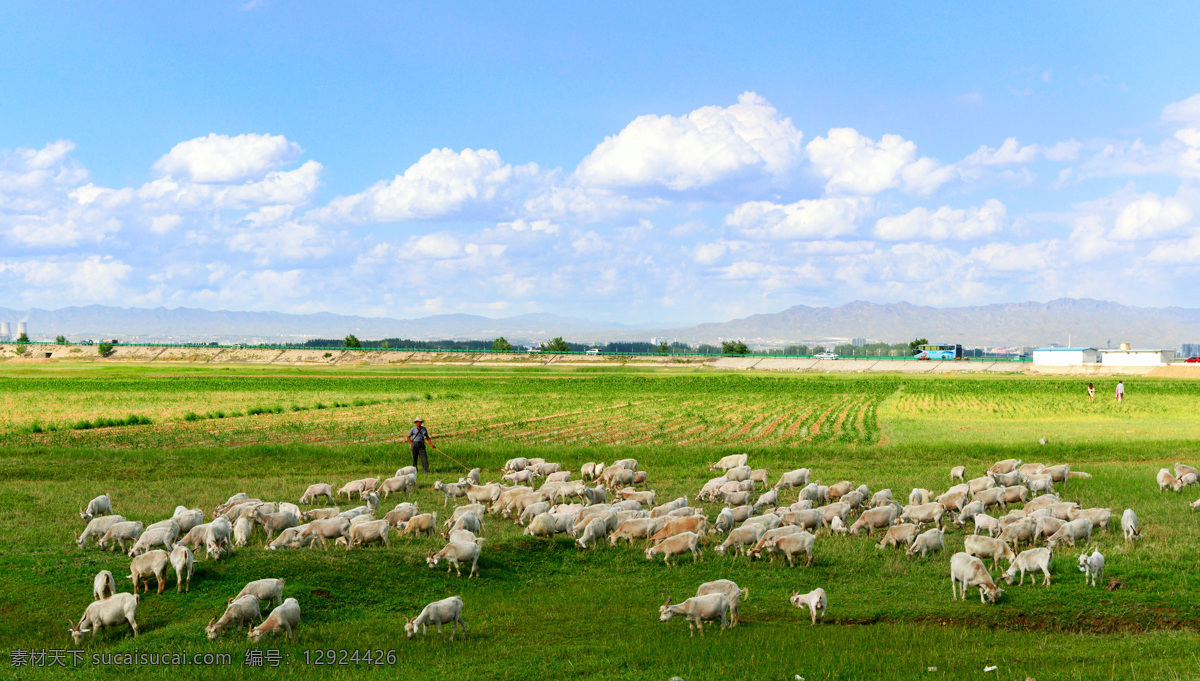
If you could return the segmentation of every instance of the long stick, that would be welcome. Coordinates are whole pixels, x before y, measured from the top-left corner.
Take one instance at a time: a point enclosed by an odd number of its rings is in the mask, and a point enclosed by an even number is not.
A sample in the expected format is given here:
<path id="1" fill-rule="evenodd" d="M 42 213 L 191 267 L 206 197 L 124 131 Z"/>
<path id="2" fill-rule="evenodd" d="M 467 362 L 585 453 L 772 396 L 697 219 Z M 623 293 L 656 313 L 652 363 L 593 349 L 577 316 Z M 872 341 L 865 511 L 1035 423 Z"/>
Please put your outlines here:
<path id="1" fill-rule="evenodd" d="M 468 467 L 462 464 L 445 453 L 432 442 L 428 443 L 433 447 L 433 449 L 466 470 L 470 470 Z"/>

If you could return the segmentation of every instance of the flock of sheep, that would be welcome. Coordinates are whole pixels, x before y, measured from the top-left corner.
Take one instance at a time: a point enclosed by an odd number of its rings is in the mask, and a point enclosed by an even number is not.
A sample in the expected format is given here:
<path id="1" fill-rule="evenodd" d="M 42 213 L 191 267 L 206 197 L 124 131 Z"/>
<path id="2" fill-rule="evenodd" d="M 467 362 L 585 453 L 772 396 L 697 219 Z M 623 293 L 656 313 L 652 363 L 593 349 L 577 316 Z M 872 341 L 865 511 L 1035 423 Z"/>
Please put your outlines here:
<path id="1" fill-rule="evenodd" d="M 752 559 L 813 560 L 817 537 L 824 531 L 840 534 L 883 533 L 877 548 L 904 546 L 909 557 L 924 557 L 945 548 L 945 526 L 973 527 L 949 562 L 953 597 L 965 599 L 968 588 L 979 588 L 981 602 L 997 602 L 1003 593 L 983 561 L 1007 560 L 1006 583 L 1023 585 L 1026 573 L 1043 574 L 1043 585 L 1050 586 L 1051 557 L 1061 543 L 1087 545 L 1094 530 L 1109 530 L 1111 508 L 1083 508 L 1054 494 L 1055 486 L 1089 474 L 1070 471 L 1069 465 L 1048 466 L 1012 459 L 996 462 L 982 476 L 967 480 L 962 465 L 950 470 L 952 486 L 939 496 L 929 489 L 913 489 L 902 506 L 888 488 L 874 492 L 846 480 L 824 487 L 805 467 L 784 473 L 769 487 L 766 469 L 751 469 L 744 454 L 727 456 L 709 467 L 722 473 L 704 484 L 695 499 L 726 504 L 712 521 L 685 496 L 659 503 L 636 459 L 584 464 L 577 481 L 560 464 L 523 456 L 506 461 L 501 481 L 482 484 L 479 468 L 454 483 L 433 483 L 447 504 L 461 500 L 444 523 L 446 546 L 425 558 L 431 568 L 447 562 L 447 571 L 470 564 L 468 579 L 477 575 L 485 517 L 511 519 L 533 537 L 571 536 L 579 550 L 644 540 L 646 560 L 690 555 L 697 562 L 710 535 L 725 535 L 714 549 L 717 553 L 737 552 Z M 435 535 L 439 529 L 437 512 L 422 513 L 414 502 L 401 502 L 377 519 L 380 497 L 416 489 L 416 468 L 406 466 L 389 479 L 368 478 L 352 481 L 336 490 L 324 482 L 308 486 L 298 504 L 356 498 L 366 503 L 343 512 L 338 506 L 306 509 L 288 502 L 266 502 L 239 492 L 215 508 L 208 523 L 202 510 L 177 506 L 172 517 L 147 526 L 114 514 L 110 495 L 97 496 L 78 515 L 89 523 L 75 542 L 82 549 L 94 538 L 101 549 L 128 551 L 133 593 L 119 593 L 110 570 L 95 575 L 93 601 L 69 631 L 78 646 L 86 633 L 128 623 L 136 637 L 139 584 L 145 593 L 153 576 L 161 595 L 173 568 L 178 591 L 190 590 L 196 548 L 215 561 L 246 545 L 261 531 L 266 550 L 341 545 L 348 551 L 374 542 L 390 547 L 390 535 Z M 294 638 L 300 623 L 300 605 L 294 598 L 283 599 L 284 579 L 267 578 L 248 583 L 205 628 L 209 640 L 245 625 L 253 642 L 272 632 Z M 702 583 L 695 596 L 675 605 L 668 599 L 659 609 L 661 622 L 680 616 L 703 635 L 703 623 L 719 621 L 722 629 L 738 624 L 740 604 L 750 593 L 728 579 Z M 465 631 L 462 599 L 456 596 L 431 603 L 404 625 L 409 638 L 431 625 Z M 1163 468 L 1158 474 L 1159 488 L 1178 492 L 1197 481 L 1197 469 L 1176 463 L 1174 474 Z M 826 592 L 819 588 L 805 594 L 793 592 L 790 603 L 809 610 L 813 626 L 828 608 Z M 1096 548 L 1077 557 L 1079 569 L 1093 586 L 1103 577 L 1105 558 Z M 1137 514 L 1126 508 L 1120 522 L 1126 542 L 1141 535 Z M 782 494 L 798 489 L 797 501 L 783 506 Z M 261 609 L 276 604 L 264 620 Z M 1005 515 L 988 515 L 996 507 Z"/>

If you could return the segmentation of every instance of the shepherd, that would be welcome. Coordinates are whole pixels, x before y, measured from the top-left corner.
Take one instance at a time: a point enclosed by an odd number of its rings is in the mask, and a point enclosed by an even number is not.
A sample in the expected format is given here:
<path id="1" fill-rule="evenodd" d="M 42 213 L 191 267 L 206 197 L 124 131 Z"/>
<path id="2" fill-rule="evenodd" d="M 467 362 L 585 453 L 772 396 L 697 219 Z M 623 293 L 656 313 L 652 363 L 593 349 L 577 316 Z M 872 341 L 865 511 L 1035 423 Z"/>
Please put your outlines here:
<path id="1" fill-rule="evenodd" d="M 413 419 L 414 426 L 410 430 L 407 436 L 407 440 L 410 445 L 412 457 L 412 466 L 415 468 L 418 464 L 418 457 L 424 473 L 429 473 L 428 461 L 425 442 L 428 440 L 430 444 L 434 443 L 428 431 L 423 425 L 423 420 L 420 416 Z"/>

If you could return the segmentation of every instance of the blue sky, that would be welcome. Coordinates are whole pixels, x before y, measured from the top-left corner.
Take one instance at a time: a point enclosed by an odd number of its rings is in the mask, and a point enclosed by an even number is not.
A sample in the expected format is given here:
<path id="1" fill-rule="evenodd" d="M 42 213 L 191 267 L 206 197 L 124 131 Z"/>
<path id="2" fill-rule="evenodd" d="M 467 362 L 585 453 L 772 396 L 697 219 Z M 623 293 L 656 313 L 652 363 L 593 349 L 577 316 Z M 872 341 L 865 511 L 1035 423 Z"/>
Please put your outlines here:
<path id="1" fill-rule="evenodd" d="M 1200 286 L 1200 142 L 1199 15 L 1184 3 L 1149 11 L 1112 3 L 1017 4 L 999 7 L 896 3 L 880 8 L 761 3 L 749 10 L 724 3 L 455 5 L 331 4 L 265 1 L 228 3 L 10 4 L 0 7 L 0 298 L 11 308 L 91 304 L 335 312 L 408 317 L 457 311 L 497 316 L 543 311 L 634 323 L 709 322 L 801 304 L 832 305 L 859 299 L 952 305 L 1088 296 L 1145 306 L 1193 305 Z"/>

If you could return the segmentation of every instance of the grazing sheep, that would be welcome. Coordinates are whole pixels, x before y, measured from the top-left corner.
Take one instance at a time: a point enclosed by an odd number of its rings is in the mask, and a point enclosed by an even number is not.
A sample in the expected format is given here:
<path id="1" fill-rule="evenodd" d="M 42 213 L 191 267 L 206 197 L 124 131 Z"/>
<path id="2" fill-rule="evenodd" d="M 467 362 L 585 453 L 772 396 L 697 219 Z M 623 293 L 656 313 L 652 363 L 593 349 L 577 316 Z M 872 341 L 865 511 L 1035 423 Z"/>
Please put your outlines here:
<path id="1" fill-rule="evenodd" d="M 1036 520 L 1029 518 L 1022 518 L 1004 528 L 999 538 L 1002 541 L 1011 542 L 1015 548 L 1019 548 L 1022 541 L 1027 541 L 1031 546 L 1034 542 L 1036 527 Z"/>
<path id="2" fill-rule="evenodd" d="M 930 553 L 932 553 L 944 548 L 944 534 L 945 530 L 940 528 L 933 528 L 917 536 L 915 540 L 908 548 L 906 553 L 910 558 L 918 553 L 922 559 Z"/>
<path id="3" fill-rule="evenodd" d="M 188 509 L 183 506 L 177 506 L 172 517 L 172 518 L 180 527 L 180 534 L 189 532 L 191 529 L 203 523 L 204 516 L 202 510 L 198 509 Z"/>
<path id="4" fill-rule="evenodd" d="M 854 484 L 850 481 L 843 480 L 829 487 L 829 491 L 828 495 L 830 499 L 836 501 L 840 500 L 843 495 L 847 494 L 855 489 Z"/>
<path id="5" fill-rule="evenodd" d="M 249 500 L 249 496 L 245 492 L 240 492 L 233 495 L 225 502 L 217 506 L 214 510 L 214 515 L 220 515 L 236 505 Z"/>
<path id="6" fill-rule="evenodd" d="M 443 560 L 448 561 L 447 574 L 451 568 L 456 569 L 457 575 L 461 577 L 461 564 L 470 561 L 471 567 L 468 576 L 468 580 L 478 574 L 478 561 L 481 551 L 480 545 L 475 542 L 451 542 L 437 553 L 430 552 L 425 560 L 430 568 L 434 568 Z"/>
<path id="7" fill-rule="evenodd" d="M 218 518 L 208 524 L 204 539 L 206 557 L 218 560 L 226 549 L 232 554 L 234 549 L 231 537 L 232 533 L 232 528 L 229 522 L 223 518 Z M 287 514 L 293 518 L 293 514 Z"/>
<path id="8" fill-rule="evenodd" d="M 90 521 L 97 516 L 108 515 L 112 513 L 111 500 L 110 496 L 106 493 L 99 496 L 91 500 L 85 509 L 81 507 L 79 513 L 80 518 L 84 520 Z"/>
<path id="9" fill-rule="evenodd" d="M 246 595 L 254 595 L 264 607 L 270 607 L 272 603 L 283 604 L 283 599 L 282 595 L 286 580 L 275 578 L 264 578 L 247 583 L 234 598 L 230 599 L 230 603 Z"/>
<path id="10" fill-rule="evenodd" d="M 765 507 L 772 507 L 776 505 L 778 500 L 778 495 L 777 490 L 771 489 L 759 496 L 759 497 L 753 506 L 753 511 L 757 513 L 761 509 Z"/>
<path id="11" fill-rule="evenodd" d="M 179 534 L 179 526 L 173 521 L 165 521 L 165 524 L 157 526 L 153 525 L 142 533 L 127 554 L 132 557 L 142 554 L 158 546 L 162 546 L 168 551 L 173 550 L 173 544 Z"/>
<path id="12" fill-rule="evenodd" d="M 722 458 L 717 462 L 710 464 L 709 470 L 715 470 L 719 469 L 725 471 L 745 465 L 748 458 L 748 454 L 739 454 L 735 455 L 729 455 Z"/>
<path id="13" fill-rule="evenodd" d="M 286 529 L 278 535 L 273 541 L 264 545 L 264 550 L 276 550 L 286 548 L 303 548 L 311 545 L 313 538 L 312 534 L 306 535 L 303 534 L 308 525 L 306 524 Z M 343 541 L 340 537 L 337 541 Z"/>
<path id="14" fill-rule="evenodd" d="M 725 541 L 713 549 L 718 553 L 723 555 L 731 547 L 744 556 L 748 548 L 758 543 L 767 528 L 761 524 L 748 524 L 731 531 Z"/>
<path id="15" fill-rule="evenodd" d="M 782 552 L 787 560 L 789 567 L 793 566 L 793 560 L 795 556 L 802 554 L 807 556 L 807 566 L 811 566 L 814 558 L 815 535 L 803 530 L 798 532 L 769 540 L 764 544 L 764 549 L 772 552 L 777 551 Z"/>
<path id="16" fill-rule="evenodd" d="M 358 495 L 365 491 L 376 491 L 379 482 L 378 478 L 367 478 L 349 482 L 345 485 L 337 490 L 337 496 L 346 495 L 348 499 L 352 499 L 354 495 Z"/>
<path id="17" fill-rule="evenodd" d="M 1062 483 L 1065 487 L 1070 476 L 1070 464 L 1061 464 L 1048 467 L 1044 470 L 1044 474 L 1050 475 L 1053 482 L 1058 483 Z"/>
<path id="18" fill-rule="evenodd" d="M 977 492 L 972 496 L 972 500 L 979 501 L 983 503 L 985 507 L 989 508 L 998 505 L 1002 508 L 1008 508 L 1005 500 L 1006 496 L 1006 488 L 1002 487 L 994 487 Z"/>
<path id="19" fill-rule="evenodd" d="M 953 517 L 953 521 L 956 526 L 960 528 L 965 527 L 966 523 L 973 520 L 976 516 L 985 513 L 985 507 L 981 501 L 972 501 L 964 506 L 961 512 Z"/>
<path id="20" fill-rule="evenodd" d="M 798 609 L 802 609 L 807 607 L 810 612 L 812 622 L 811 626 L 815 626 L 819 610 L 821 621 L 824 622 L 828 603 L 825 590 L 820 587 L 806 594 L 800 594 L 795 590 L 790 598 L 791 604 Z"/>
<path id="21" fill-rule="evenodd" d="M 942 527 L 942 520 L 947 510 L 943 505 L 937 502 L 933 502 L 916 506 L 911 506 L 905 507 L 899 518 L 902 521 L 912 522 L 919 525 L 930 523 L 938 527 Z"/>
<path id="22" fill-rule="evenodd" d="M 1022 480 L 1022 477 L 1019 471 L 1014 471 L 1007 473 L 996 473 L 990 474 L 998 486 L 1011 486 L 1020 484 Z"/>
<path id="23" fill-rule="evenodd" d="M 1027 478 L 1026 485 L 1032 494 L 1040 493 L 1054 495 L 1054 487 L 1052 479 L 1047 475 L 1040 475 L 1038 476 L 1031 476 Z"/>
<path id="24" fill-rule="evenodd" d="M 1074 548 L 1077 541 L 1082 540 L 1086 541 L 1090 540 L 1091 534 L 1093 527 L 1091 521 L 1085 518 L 1080 518 L 1065 523 L 1052 535 L 1047 540 L 1047 547 L 1053 551 L 1061 540 L 1065 540 Z"/>
<path id="25" fill-rule="evenodd" d="M 347 551 L 357 546 L 372 543 L 381 543 L 386 547 L 390 547 L 389 535 L 391 526 L 386 519 L 365 522 L 351 526 L 346 546 Z"/>
<path id="26" fill-rule="evenodd" d="M 138 636 L 136 617 L 139 597 L 132 593 L 117 593 L 104 600 L 95 601 L 88 605 L 77 623 L 71 623 L 69 619 L 70 628 L 69 632 L 76 646 L 82 645 L 84 634 L 90 631 L 94 640 L 97 632 L 102 628 L 115 626 L 127 622 L 131 627 L 134 637 Z"/>
<path id="27" fill-rule="evenodd" d="M 1092 524 L 1094 529 L 1101 529 L 1107 532 L 1112 513 L 1111 509 L 1105 508 L 1091 508 L 1087 509 L 1073 509 L 1068 512 L 1068 517 L 1071 521 L 1080 518 L 1087 518 Z"/>
<path id="28" fill-rule="evenodd" d="M 1036 519 L 1034 539 L 1035 543 L 1040 538 L 1048 538 L 1056 533 L 1066 523 L 1067 522 L 1050 516 L 1043 516 Z"/>
<path id="29" fill-rule="evenodd" d="M 590 481 L 598 477 L 603 471 L 605 467 L 604 463 L 587 462 L 581 468 L 581 478 L 585 481 Z"/>
<path id="30" fill-rule="evenodd" d="M 316 483 L 308 486 L 298 502 L 301 504 L 309 504 L 314 503 L 317 497 L 324 496 L 330 501 L 335 501 L 332 485 L 324 483 Z"/>
<path id="31" fill-rule="evenodd" d="M 973 516 L 974 530 L 973 534 L 979 535 L 981 531 L 986 531 L 989 537 L 995 537 L 1002 529 L 998 519 L 984 513 L 980 513 Z"/>
<path id="32" fill-rule="evenodd" d="M 868 507 L 871 508 L 875 508 L 893 501 L 892 493 L 890 489 L 885 488 L 874 493 L 871 497 Z"/>
<path id="33" fill-rule="evenodd" d="M 327 519 L 337 517 L 341 512 L 340 507 L 335 506 L 326 508 L 312 509 L 302 512 L 302 520 L 309 523 L 313 520 Z"/>
<path id="34" fill-rule="evenodd" d="M 220 618 L 212 618 L 206 626 L 206 636 L 208 640 L 216 640 L 226 628 L 239 628 L 243 623 L 252 625 L 255 620 L 262 620 L 260 601 L 256 596 L 244 593 L 230 599 L 225 610 Z"/>
<path id="35" fill-rule="evenodd" d="M 1185 487 L 1197 484 L 1200 480 L 1197 474 L 1188 472 L 1178 478 L 1181 486 Z"/>
<path id="36" fill-rule="evenodd" d="M 90 539 L 94 536 L 99 541 L 108 531 L 113 525 L 126 521 L 125 517 L 118 515 L 109 515 L 100 517 L 93 518 L 75 541 L 78 547 L 82 549 L 86 547 Z"/>
<path id="37" fill-rule="evenodd" d="M 136 543 L 142 534 L 143 523 L 139 521 L 126 521 L 122 520 L 111 525 L 97 543 L 99 548 L 103 549 L 107 547 L 110 551 L 119 546 L 122 553 L 126 552 L 125 541 Z"/>
<path id="38" fill-rule="evenodd" d="M 695 630 L 699 629 L 703 637 L 703 622 L 720 620 L 722 631 L 729 625 L 725 614 L 733 608 L 725 593 L 718 592 L 700 596 L 692 597 L 677 605 L 671 605 L 669 597 L 660 608 L 660 621 L 665 623 L 677 615 L 685 617 L 689 625 L 689 635 L 694 636 Z"/>
<path id="39" fill-rule="evenodd" d="M 704 583 L 697 589 L 696 596 L 703 596 L 720 593 L 726 596 L 730 604 L 731 622 L 730 627 L 737 626 L 740 619 L 739 610 L 740 604 L 743 599 L 748 599 L 749 593 L 749 588 L 739 588 L 737 584 L 730 580 L 724 579 L 719 579 Z"/>
<path id="40" fill-rule="evenodd" d="M 961 482 L 965 481 L 965 466 L 954 466 L 950 471 L 950 477 L 951 481 L 957 480 Z"/>
<path id="41" fill-rule="evenodd" d="M 964 538 L 964 547 L 966 554 L 973 557 L 991 558 L 993 570 L 997 567 L 998 561 L 1002 558 L 1011 562 L 1015 558 L 1015 554 L 1006 542 L 994 538 L 972 535 Z"/>
<path id="42" fill-rule="evenodd" d="M 966 589 L 977 586 L 980 592 L 981 603 L 989 602 L 994 603 L 998 602 L 1003 592 L 994 582 L 980 559 L 967 553 L 960 552 L 953 555 L 951 565 L 952 599 L 959 599 L 958 588 L 961 584 L 961 600 L 966 600 Z"/>
<path id="43" fill-rule="evenodd" d="M 1020 580 L 1017 586 L 1022 586 L 1026 572 L 1034 572 L 1039 570 L 1044 574 L 1043 585 L 1049 588 L 1051 580 L 1050 569 L 1052 555 L 1050 549 L 1040 547 L 1026 550 L 1020 553 L 1003 575 L 1009 585 L 1013 584 L 1016 579 L 1016 574 L 1020 572 Z M 1032 578 L 1036 586 L 1036 573 Z"/>
<path id="44" fill-rule="evenodd" d="M 515 457 L 515 458 L 508 460 L 504 465 L 502 470 L 511 472 L 518 471 L 522 471 L 528 467 L 530 460 L 524 457 Z"/>
<path id="45" fill-rule="evenodd" d="M 266 534 L 267 541 L 270 541 L 274 533 L 300 524 L 300 519 L 293 513 L 286 511 L 282 511 L 270 514 L 263 513 L 261 509 L 255 510 L 255 521 L 262 526 Z"/>
<path id="46" fill-rule="evenodd" d="M 808 485 L 811 473 L 809 469 L 805 468 L 802 468 L 787 472 L 781 475 L 774 487 L 780 489 L 785 487 L 789 488 L 804 487 Z"/>
<path id="47" fill-rule="evenodd" d="M 194 557 L 191 550 L 184 546 L 176 546 L 170 554 L 170 562 L 175 571 L 177 582 L 177 593 L 184 591 L 183 586 L 186 576 L 186 582 L 187 586 L 186 591 L 190 593 L 190 582 L 194 572 Z"/>
<path id="48" fill-rule="evenodd" d="M 927 506 L 931 503 L 938 503 L 947 511 L 961 511 L 965 506 L 968 501 L 968 491 L 949 491 L 935 498 L 935 502 L 928 502 L 920 504 L 919 506 Z"/>
<path id="49" fill-rule="evenodd" d="M 897 518 L 897 509 L 893 506 L 889 505 L 868 510 L 862 513 L 858 519 L 849 527 L 849 533 L 853 535 L 857 535 L 859 530 L 864 527 L 868 528 L 869 535 L 873 536 L 874 529 L 879 528 L 885 528 L 889 527 L 895 523 Z"/>
<path id="50" fill-rule="evenodd" d="M 1183 487 L 1182 483 L 1165 468 L 1161 468 L 1157 475 L 1157 480 L 1160 493 L 1165 489 L 1169 488 L 1176 492 L 1181 492 Z"/>
<path id="51" fill-rule="evenodd" d="M 234 523 L 233 530 L 234 543 L 236 547 L 243 547 L 247 546 L 253 534 L 254 524 L 248 517 L 241 517 Z"/>
<path id="52" fill-rule="evenodd" d="M 384 499 L 387 499 L 391 493 L 405 492 L 406 496 L 411 494 L 411 492 L 416 486 L 416 475 L 410 475 L 396 476 L 385 480 L 381 483 L 377 491 L 383 493 Z"/>
<path id="53" fill-rule="evenodd" d="M 577 548 L 584 550 L 598 546 L 607 535 L 607 523 L 604 518 L 592 517 L 587 523 L 576 542 Z"/>
<path id="54" fill-rule="evenodd" d="M 664 554 L 664 563 L 671 568 L 670 557 L 687 553 L 692 553 L 694 563 L 700 559 L 699 540 L 700 534 L 691 531 L 673 535 L 654 546 L 646 549 L 645 556 L 648 561 L 653 561 L 655 555 Z"/>
<path id="55" fill-rule="evenodd" d="M 461 625 L 464 637 L 466 632 L 465 622 L 461 616 L 463 602 L 460 596 L 454 596 L 430 603 L 424 607 L 418 616 L 406 621 L 404 627 L 407 637 L 411 639 L 416 635 L 419 627 L 423 635 L 427 634 L 427 628 L 429 624 L 435 624 L 439 636 L 442 632 L 442 626 L 447 623 L 452 623 L 451 640 L 454 640 L 455 632 Z"/>
<path id="56" fill-rule="evenodd" d="M 651 537 L 651 541 L 658 542 L 673 536 L 689 532 L 700 534 L 704 534 L 707 529 L 707 520 L 702 516 L 691 516 L 684 518 L 675 518 L 669 519 L 665 526 Z"/>
<path id="57" fill-rule="evenodd" d="M 548 484 L 552 483 L 565 482 L 570 481 L 571 471 L 557 471 L 549 474 L 546 478 L 546 483 Z"/>
<path id="58" fill-rule="evenodd" d="M 911 545 L 918 535 L 919 528 L 916 524 L 908 523 L 903 523 L 889 527 L 885 535 L 877 544 L 877 549 L 882 549 L 890 547 L 898 547 L 903 543 L 906 548 Z"/>
<path id="59" fill-rule="evenodd" d="M 1023 462 L 1018 459 L 1006 459 L 1001 461 L 996 462 L 993 466 L 988 469 L 987 473 L 991 474 L 994 473 L 1008 473 L 1019 469 Z"/>
<path id="60" fill-rule="evenodd" d="M 830 524 L 830 528 L 831 534 L 836 534 L 843 535 L 847 534 L 848 529 L 844 521 L 841 516 L 834 515 Z M 825 519 L 822 516 L 822 521 Z"/>
<path id="61" fill-rule="evenodd" d="M 1079 556 L 1078 563 L 1080 572 L 1084 573 L 1085 577 L 1085 585 L 1090 582 L 1091 586 L 1095 587 L 1098 579 L 1102 579 L 1105 563 L 1105 557 L 1100 553 L 1098 549 L 1094 549 L 1091 556 L 1087 555 L 1086 550 Z"/>
<path id="62" fill-rule="evenodd" d="M 502 480 L 515 484 L 532 482 L 534 476 L 532 472 L 527 470 L 519 470 L 502 476 Z M 436 490 L 441 483 L 435 483 L 435 488 Z"/>
<path id="63" fill-rule="evenodd" d="M 914 488 L 910 493 L 908 501 L 909 501 L 909 505 L 916 506 L 928 503 L 935 500 L 935 497 L 932 491 L 921 488 Z"/>
<path id="64" fill-rule="evenodd" d="M 262 623 L 248 632 L 249 641 L 258 642 L 268 633 L 284 632 L 287 637 L 294 640 L 301 620 L 301 614 L 298 602 L 295 598 L 287 598 L 282 605 L 276 607 Z"/>
<path id="65" fill-rule="evenodd" d="M 976 478 L 967 481 L 968 493 L 973 495 L 984 490 L 990 489 L 996 486 L 996 481 L 990 472 L 983 476 Z"/>
<path id="66" fill-rule="evenodd" d="M 1125 541 L 1132 541 L 1140 538 L 1141 534 L 1138 517 L 1132 509 L 1126 509 L 1122 515 L 1121 524 Z"/>
<path id="67" fill-rule="evenodd" d="M 1061 502 L 1050 505 L 1049 509 L 1052 516 L 1061 520 L 1067 521 L 1071 520 L 1070 514 L 1074 511 L 1079 510 L 1080 506 L 1074 502 Z"/>
<path id="68" fill-rule="evenodd" d="M 350 520 L 342 516 L 312 521 L 305 530 L 298 535 L 298 539 L 304 539 L 311 538 L 312 545 L 319 546 L 322 550 L 326 549 L 325 539 L 335 539 L 341 537 L 348 537 L 350 528 Z M 435 529 L 430 528 L 431 535 Z"/>
<path id="69" fill-rule="evenodd" d="M 626 539 L 628 543 L 632 544 L 634 539 L 648 539 L 656 530 L 657 523 L 656 519 L 650 518 L 639 518 L 627 520 L 620 524 L 616 530 L 608 536 L 609 542 L 611 546 L 615 546 L 622 539 Z"/>
<path id="70" fill-rule="evenodd" d="M 167 568 L 170 564 L 170 558 L 168 552 L 161 550 L 152 550 L 142 554 L 135 556 L 131 562 L 129 579 L 133 582 L 134 593 L 137 593 L 140 580 L 144 592 L 148 591 L 150 575 L 156 578 L 158 587 L 157 593 L 161 595 L 166 585 Z"/>
<path id="71" fill-rule="evenodd" d="M 102 570 L 95 575 L 93 585 L 94 600 L 98 601 L 103 600 L 108 596 L 117 594 L 115 580 L 111 572 L 107 570 Z"/>

